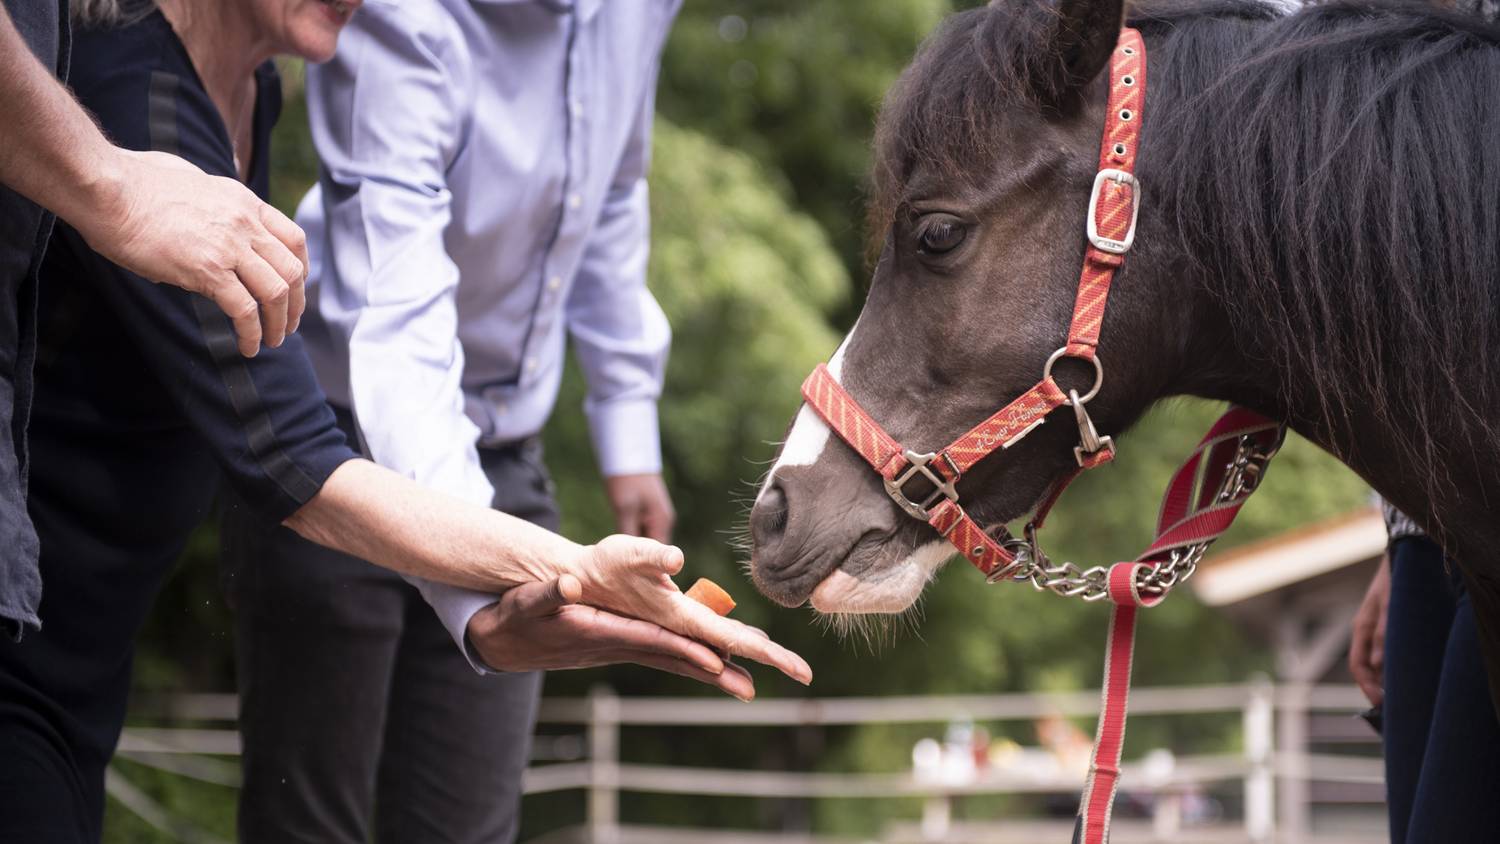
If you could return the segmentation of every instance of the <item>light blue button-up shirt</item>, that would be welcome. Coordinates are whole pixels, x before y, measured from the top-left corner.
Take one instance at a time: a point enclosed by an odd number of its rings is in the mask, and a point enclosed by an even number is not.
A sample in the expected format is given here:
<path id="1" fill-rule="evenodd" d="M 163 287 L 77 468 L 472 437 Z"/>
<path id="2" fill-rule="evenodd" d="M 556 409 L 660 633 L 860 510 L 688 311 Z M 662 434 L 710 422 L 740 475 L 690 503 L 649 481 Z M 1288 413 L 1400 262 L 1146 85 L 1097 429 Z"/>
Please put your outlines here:
<path id="1" fill-rule="evenodd" d="M 309 120 L 322 165 L 321 180 L 298 209 L 312 255 L 308 312 L 301 334 L 329 400 L 350 408 L 371 459 L 430 486 L 487 506 L 493 495 L 475 446 L 510 442 L 538 434 L 555 404 L 569 338 L 588 382 L 587 413 L 597 458 L 606 476 L 660 471 L 656 409 L 670 337 L 668 323 L 645 285 L 649 235 L 646 175 L 659 53 L 681 0 L 369 0 L 348 25 L 332 62 L 308 70 Z M 461 645 L 470 616 L 496 597 L 420 581 L 418 585 Z"/>

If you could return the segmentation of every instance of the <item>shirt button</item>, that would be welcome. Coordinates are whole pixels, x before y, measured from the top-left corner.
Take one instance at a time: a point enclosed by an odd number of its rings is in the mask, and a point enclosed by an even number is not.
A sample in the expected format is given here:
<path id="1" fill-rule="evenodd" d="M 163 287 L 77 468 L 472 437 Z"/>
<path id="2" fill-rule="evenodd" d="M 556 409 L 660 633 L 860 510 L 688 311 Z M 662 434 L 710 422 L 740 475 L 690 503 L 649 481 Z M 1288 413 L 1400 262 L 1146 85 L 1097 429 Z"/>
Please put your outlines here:
<path id="1" fill-rule="evenodd" d="M 503 415 L 507 414 L 509 409 L 507 404 L 503 403 L 497 403 L 496 410 L 499 415 Z"/>
<path id="2" fill-rule="evenodd" d="M 583 105 L 581 101 L 577 100 L 573 100 L 570 104 L 570 111 L 575 118 L 581 117 L 583 113 Z"/>
<path id="3" fill-rule="evenodd" d="M 560 276 L 554 275 L 548 279 L 547 284 L 548 289 L 554 291 L 559 290 L 562 284 L 562 280 Z"/>
<path id="4" fill-rule="evenodd" d="M 569 208 L 576 210 L 581 207 L 583 200 L 581 195 L 575 192 L 568 195 L 567 200 L 567 204 Z"/>
<path id="5" fill-rule="evenodd" d="M 526 371 L 529 373 L 535 372 L 538 365 L 538 361 L 536 357 L 530 357 L 526 359 L 525 364 Z"/>

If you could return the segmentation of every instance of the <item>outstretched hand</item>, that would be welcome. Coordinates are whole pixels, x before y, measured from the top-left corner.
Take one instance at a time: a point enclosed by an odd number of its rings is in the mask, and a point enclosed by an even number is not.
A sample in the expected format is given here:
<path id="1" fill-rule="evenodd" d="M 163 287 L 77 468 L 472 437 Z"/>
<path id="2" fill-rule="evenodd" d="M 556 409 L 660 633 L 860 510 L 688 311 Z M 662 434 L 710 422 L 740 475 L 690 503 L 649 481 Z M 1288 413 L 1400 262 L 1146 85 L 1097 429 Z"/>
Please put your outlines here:
<path id="1" fill-rule="evenodd" d="M 499 601 L 474 616 L 469 625 L 469 639 L 485 663 L 498 670 L 515 671 L 584 668 L 621 663 L 633 663 L 684 676 L 715 687 L 744 701 L 753 699 L 755 691 L 751 676 L 743 669 L 719 657 L 710 648 L 651 623 L 579 604 L 583 588 L 575 577 L 566 574 L 552 581 L 525 584 L 508 590 Z"/>
<path id="2" fill-rule="evenodd" d="M 629 617 L 649 620 L 655 624 L 733 656 L 741 656 L 775 668 L 802 684 L 811 683 L 812 669 L 800 656 L 770 640 L 762 631 L 732 619 L 720 617 L 710 609 L 686 596 L 671 579 L 681 570 L 684 561 L 681 549 L 642 538 L 615 534 L 585 549 L 578 568 L 583 603 Z"/>

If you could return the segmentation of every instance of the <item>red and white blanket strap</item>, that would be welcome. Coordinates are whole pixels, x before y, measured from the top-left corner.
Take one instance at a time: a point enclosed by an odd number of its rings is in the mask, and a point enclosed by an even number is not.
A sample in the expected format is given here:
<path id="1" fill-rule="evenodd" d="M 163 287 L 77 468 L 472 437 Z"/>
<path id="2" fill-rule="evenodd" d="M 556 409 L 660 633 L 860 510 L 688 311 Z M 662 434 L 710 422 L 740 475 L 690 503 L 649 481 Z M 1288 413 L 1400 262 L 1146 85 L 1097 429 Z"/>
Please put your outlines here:
<path id="1" fill-rule="evenodd" d="M 1221 488 L 1243 437 L 1254 437 L 1268 447 L 1280 437 L 1280 424 L 1247 409 L 1234 406 L 1217 421 L 1173 477 L 1164 495 L 1154 542 L 1136 561 L 1117 563 L 1109 570 L 1108 589 L 1113 606 L 1107 642 L 1101 710 L 1088 776 L 1081 799 L 1074 844 L 1107 844 L 1113 801 L 1117 789 L 1127 714 L 1137 610 L 1159 603 L 1166 594 L 1143 595 L 1138 587 L 1141 575 L 1159 563 L 1166 561 L 1175 550 L 1210 543 L 1227 530 L 1255 487 L 1251 485 L 1220 498 Z"/>

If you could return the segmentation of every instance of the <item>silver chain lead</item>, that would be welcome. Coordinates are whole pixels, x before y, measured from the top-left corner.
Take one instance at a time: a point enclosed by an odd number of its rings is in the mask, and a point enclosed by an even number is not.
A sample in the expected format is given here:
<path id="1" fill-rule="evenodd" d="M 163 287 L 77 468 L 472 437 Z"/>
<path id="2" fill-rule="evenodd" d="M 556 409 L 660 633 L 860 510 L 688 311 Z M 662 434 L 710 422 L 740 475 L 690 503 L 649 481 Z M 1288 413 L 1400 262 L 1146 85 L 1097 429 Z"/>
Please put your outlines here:
<path id="1" fill-rule="evenodd" d="M 1078 597 L 1091 603 L 1108 597 L 1108 565 L 1084 569 L 1071 562 L 1053 564 L 1037 542 L 1034 526 L 1027 525 L 1025 539 L 1011 538 L 1003 543 L 1016 557 L 1016 562 L 993 577 L 991 581 L 1008 580 L 1030 583 L 1037 591 L 1049 591 L 1065 597 Z M 1279 448 L 1280 438 L 1269 447 L 1262 447 L 1253 436 L 1242 436 L 1215 497 L 1217 503 L 1229 502 L 1248 495 L 1260 482 L 1267 464 Z M 1212 540 L 1174 549 L 1167 560 L 1145 571 L 1140 577 L 1139 591 L 1147 595 L 1162 595 L 1191 578 Z"/>

